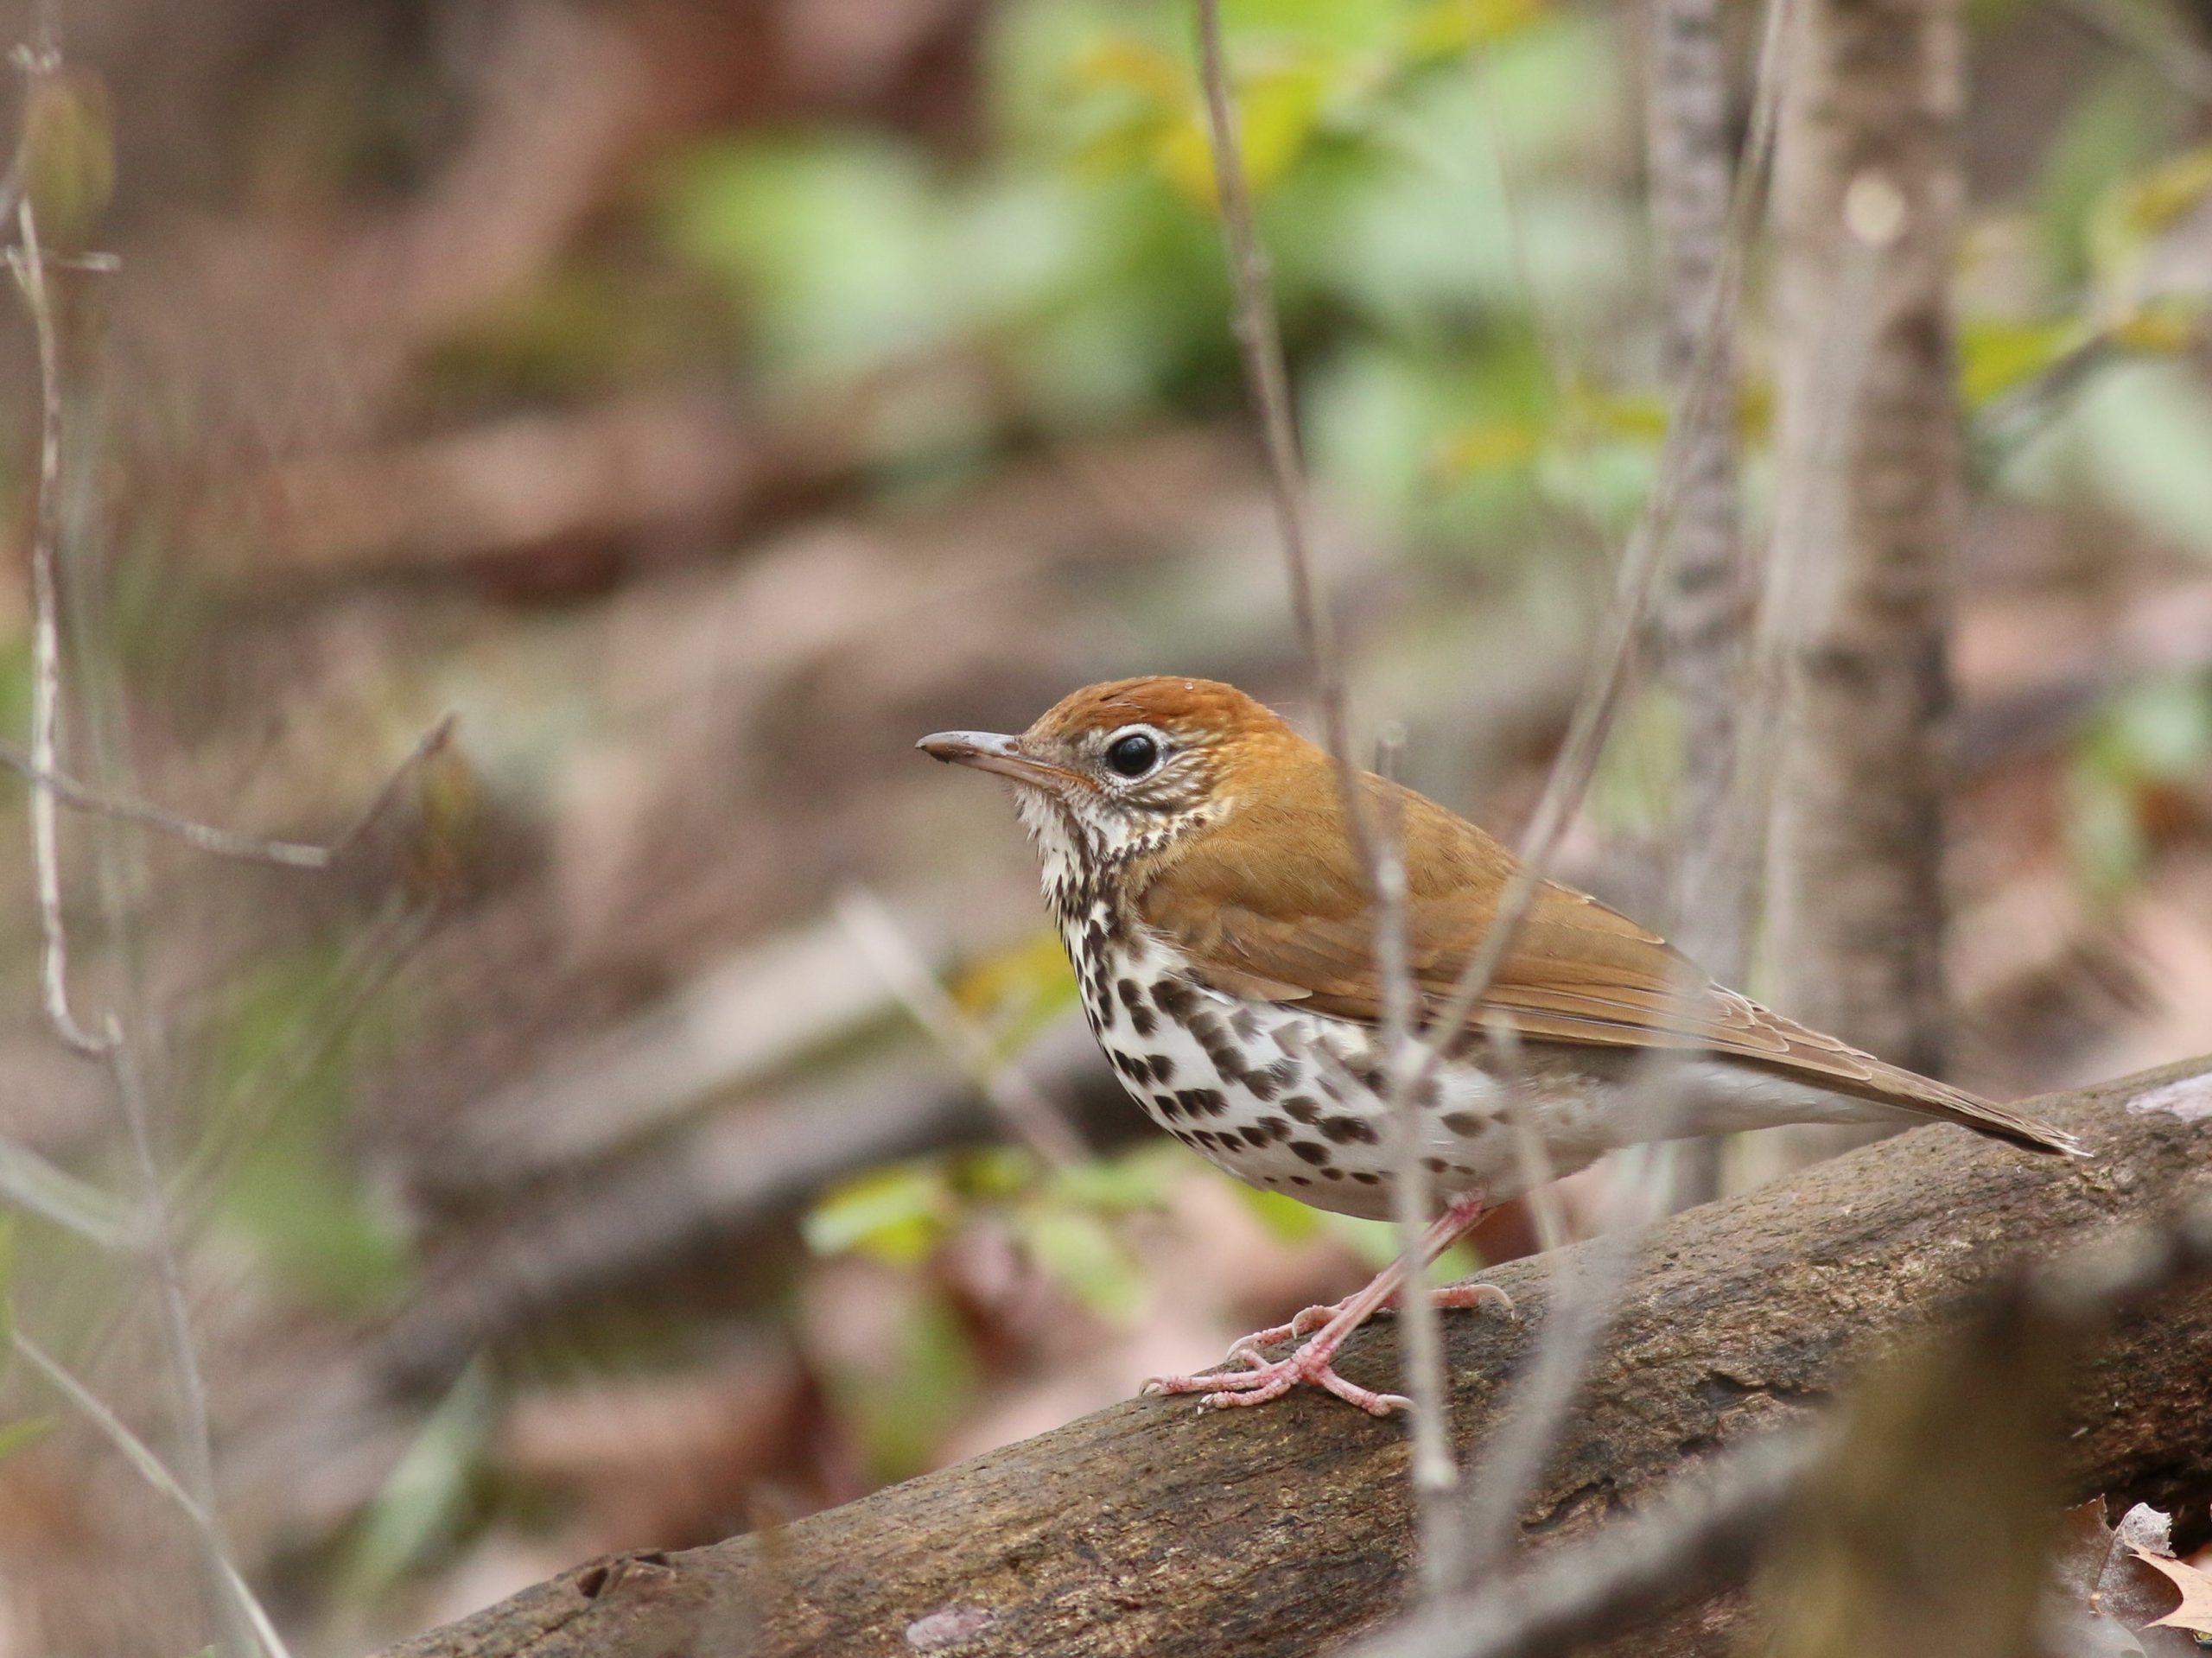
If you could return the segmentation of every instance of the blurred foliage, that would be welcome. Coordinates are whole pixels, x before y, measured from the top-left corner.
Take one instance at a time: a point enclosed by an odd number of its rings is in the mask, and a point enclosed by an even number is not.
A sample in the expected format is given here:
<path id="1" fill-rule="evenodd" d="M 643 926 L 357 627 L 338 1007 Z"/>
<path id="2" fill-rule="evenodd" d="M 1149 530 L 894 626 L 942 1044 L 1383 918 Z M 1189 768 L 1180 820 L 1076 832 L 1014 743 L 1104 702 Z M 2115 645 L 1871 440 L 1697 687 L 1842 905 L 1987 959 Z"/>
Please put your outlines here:
<path id="1" fill-rule="evenodd" d="M 495 1398 L 488 1367 L 480 1359 L 470 1364 L 435 1407 L 362 1516 L 344 1547 L 337 1577 L 343 1596 L 359 1604 L 373 1605 L 410 1571 L 453 1540 L 467 1511 L 484 1448 L 496 1420 Z"/>
<path id="2" fill-rule="evenodd" d="M 14 1355 L 15 1331 L 12 1294 L 15 1264 L 13 1223 L 0 1217 L 0 1381 L 5 1378 Z M 54 1426 L 53 1419 L 42 1415 L 0 1421 L 0 1461 L 45 1436 Z"/>
<path id="3" fill-rule="evenodd" d="M 2077 745 L 2070 781 L 2070 838 L 2077 866 L 2092 890 L 2108 896 L 2132 887 L 2142 873 L 2160 818 L 2167 814 L 2176 791 L 2202 785 L 2212 773 L 2212 678 L 2173 676 L 2149 682 L 2119 695 L 2095 717 Z"/>
<path id="4" fill-rule="evenodd" d="M 255 1247 L 273 1278 L 295 1293 L 334 1311 L 363 1312 L 391 1305 L 410 1283 L 410 1266 L 401 1223 L 367 1187 L 341 1141 L 350 1115 L 352 1078 L 399 1013 L 386 1001 L 372 1016 L 317 1041 L 334 1001 L 343 1002 L 337 963 L 322 950 L 264 957 L 235 985 L 207 1037 L 207 1096 L 234 1116 L 226 1134 L 240 1149 L 223 1188 L 220 1217 Z"/>
<path id="5" fill-rule="evenodd" d="M 1012 449 L 1243 410 L 1187 0 L 999 0 L 985 21 L 977 123 L 949 143 L 869 121 L 729 129 L 675 156 L 537 280 L 518 283 L 437 344 L 388 437 L 410 441 L 450 413 L 616 397 L 692 375 L 728 380 L 772 417 L 860 425 L 876 484 L 977 475 Z M 1552 0 L 1224 0 L 1236 88 L 1311 464 L 1326 497 L 1406 559 L 1408 577 L 1515 615 L 1596 607 L 1612 547 L 1649 491 L 1667 428 L 1635 92 L 1643 45 L 1631 14 Z M 2070 98 L 2015 131 L 2056 134 L 2008 196 L 1974 202 L 1961 288 L 1959 376 L 1989 491 L 2191 559 L 2212 555 L 2212 403 L 2205 377 L 2206 263 L 2171 253 L 2212 200 L 2212 156 L 2197 119 L 2154 67 L 2100 48 Z M 823 1197 L 804 1227 L 818 1255 L 860 1259 L 898 1287 L 896 1327 L 880 1362 L 827 1361 L 820 1380 L 876 1479 L 924 1468 L 978 1396 L 991 1356 L 947 1265 L 980 1232 L 1004 1240 L 1062 1305 L 1120 1324 L 1146 1312 L 1145 1227 L 1201 1160 L 1164 1143 L 1055 1171 L 1007 1148 L 921 1159 L 857 1175 Z M 404 1007 L 332 1033 L 343 964 L 312 947 L 257 960 L 215 986 L 198 1054 L 210 1111 L 183 1191 L 215 1191 L 218 1226 L 301 1312 L 376 1315 L 409 1293 L 415 1268 L 399 1217 L 360 1168 L 354 1083 L 410 1022 Z M 422 778 L 403 882 L 418 898 L 462 893 L 509 800 L 543 797 L 600 719 L 603 689 L 547 665 L 568 657 L 502 620 L 491 664 L 432 645 L 435 702 L 464 708 L 481 777 L 452 748 Z M 410 204 L 437 145 L 378 92 L 392 50 L 341 35 L 239 124 L 265 154 L 251 193 L 273 224 L 331 236 L 346 188 L 372 182 L 380 208 Z M 2086 885 L 2126 894 L 2212 768 L 2212 683 L 2196 674 L 2126 684 L 2082 725 L 2067 766 L 2068 842 Z M 336 1578 L 368 1602 L 444 1554 L 481 1506 L 493 1384 L 472 1366 L 420 1426 L 398 1465 L 336 1550 Z M 48 241 L 67 251 L 96 238 L 116 180 L 110 109 L 98 79 L 69 73 L 35 84 L 25 180 Z M 124 545 L 106 613 L 129 671 L 198 650 L 225 601 L 168 549 Z M 1662 689 L 1629 701 L 1589 796 L 1590 817 L 1609 835 L 1658 836 L 1672 816 L 1679 713 Z M 1043 931 L 952 975 L 954 1001 L 1010 1057 L 1075 999 L 1058 939 Z M 68 1327 L 124 1300 L 123 1267 L 67 1241 L 39 1262 L 40 1312 Z M 1771 430 L 1762 295 L 1751 283 L 1737 405 L 1755 543 Z M 1287 1242 L 1336 1239 L 1370 1266 L 1395 1253 L 1393 1230 L 1236 1186 L 1262 1224 Z M 576 1364 L 675 1363 L 691 1330 L 642 1312 Z M 28 725 L 28 645 L 18 613 L 0 616 L 0 728 Z M 1420 599 L 1397 607 L 1400 654 L 1465 651 Z M 1978 27 L 2006 28 L 2029 0 L 1978 8 Z M 0 1457 L 47 1428 L 0 1419 Z M 9 1263 L 0 1232 L 0 1361 L 6 1357 Z M 20 489 L 30 445 L 0 457 Z"/>
<path id="6" fill-rule="evenodd" d="M 26 193 L 35 212 L 41 241 L 52 247 L 72 252 L 83 247 L 114 189 L 115 172 L 112 131 L 105 86 L 97 76 L 73 72 L 33 76 L 23 119 L 23 178 Z"/>

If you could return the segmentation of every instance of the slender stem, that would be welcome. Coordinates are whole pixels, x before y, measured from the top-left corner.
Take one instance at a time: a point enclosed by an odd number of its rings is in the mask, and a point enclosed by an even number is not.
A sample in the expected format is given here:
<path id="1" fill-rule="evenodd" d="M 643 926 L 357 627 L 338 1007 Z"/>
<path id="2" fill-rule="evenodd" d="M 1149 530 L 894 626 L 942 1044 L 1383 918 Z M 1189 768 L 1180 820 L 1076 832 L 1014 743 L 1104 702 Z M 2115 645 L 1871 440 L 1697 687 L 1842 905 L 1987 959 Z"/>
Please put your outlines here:
<path id="1" fill-rule="evenodd" d="M 91 1389 L 19 1329 L 12 1336 L 13 1349 L 125 1457 L 142 1478 L 183 1514 L 216 1563 L 227 1595 L 270 1658 L 289 1658 L 288 1649 L 266 1611 L 243 1578 L 229 1562 L 212 1515 L 203 1501 L 185 1488 L 156 1454 Z"/>
<path id="2" fill-rule="evenodd" d="M 1283 544 L 1294 613 L 1319 701 L 1349 842 L 1372 900 L 1376 959 L 1381 988 L 1383 1105 L 1394 1128 L 1393 1211 L 1406 1290 L 1401 1302 L 1406 1337 L 1402 1359 L 1415 1445 L 1413 1473 L 1424 1584 L 1440 1591 L 1456 1551 L 1450 1536 L 1457 1471 L 1450 1447 L 1449 1405 L 1436 1312 L 1426 1295 L 1423 1236 L 1433 1204 L 1420 1154 L 1421 1089 L 1412 1083 L 1415 1001 L 1404 915 L 1405 878 L 1395 822 L 1372 834 L 1360 772 L 1353 762 L 1343 683 L 1330 616 L 1313 570 L 1310 513 L 1281 333 L 1242 152 L 1217 0 L 1196 0 L 1200 63 L 1221 218 L 1234 295 L 1233 328 L 1263 434 L 1272 499 Z"/>
<path id="3" fill-rule="evenodd" d="M 31 766 L 48 777 L 55 772 L 60 731 L 60 683 L 57 562 L 60 511 L 60 478 L 62 407 L 57 335 L 33 200 L 26 188 L 15 204 L 19 245 L 12 262 L 34 328 L 39 371 L 41 428 L 31 560 L 33 596 Z M 80 1026 L 71 1006 L 68 985 L 68 944 L 61 898 L 55 793 L 50 785 L 34 780 L 30 801 L 33 852 L 41 937 L 41 971 L 42 997 L 48 1018 L 65 1045 L 92 1058 L 102 1052 L 100 1040 Z"/>
<path id="4" fill-rule="evenodd" d="M 42 794 L 76 810 L 154 829 L 208 855 L 308 870 L 325 870 L 354 846 L 390 807 L 405 778 L 449 741 L 456 720 L 449 715 L 429 728 L 390 774 L 359 814 L 336 838 L 326 842 L 298 842 L 256 835 L 206 824 L 146 801 L 106 793 L 41 765 L 13 746 L 0 741 L 0 767 L 17 772 Z"/>

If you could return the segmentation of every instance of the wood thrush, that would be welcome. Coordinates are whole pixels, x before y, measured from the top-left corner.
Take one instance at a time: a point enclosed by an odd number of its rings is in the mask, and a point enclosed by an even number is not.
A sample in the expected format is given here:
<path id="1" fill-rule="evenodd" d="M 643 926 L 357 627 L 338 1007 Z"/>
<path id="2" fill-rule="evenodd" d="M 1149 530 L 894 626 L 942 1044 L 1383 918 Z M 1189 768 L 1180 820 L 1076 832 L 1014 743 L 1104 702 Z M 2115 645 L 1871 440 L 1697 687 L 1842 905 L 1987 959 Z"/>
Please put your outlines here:
<path id="1" fill-rule="evenodd" d="M 1376 1218 L 1389 1215 L 1394 1178 L 1379 1023 L 1383 1003 L 1368 880 L 1346 832 L 1332 761 L 1268 709 L 1226 683 L 1151 677 L 1078 689 L 1018 735 L 947 731 L 921 740 L 925 753 L 1011 780 L 1093 1032 L 1129 1093 L 1158 1124 L 1237 1178 L 1330 1210 Z M 2071 1138 L 2023 1115 L 1860 1052 L 1716 985 L 1656 935 L 1576 890 L 1543 881 L 1495 975 L 1420 1097 L 1425 1164 L 1442 1209 L 1426 1236 L 1430 1259 L 1532 1178 L 1516 1131 L 1531 1128 L 1553 1177 L 1585 1167 L 1605 1151 L 1640 1141 L 1801 1123 L 1945 1120 L 2035 1151 L 2080 1154 Z M 1411 790 L 1362 773 L 1369 823 L 1394 827 L 1406 875 L 1405 930 L 1420 1025 L 1442 1013 L 1519 867 L 1514 855 L 1483 830 Z M 1202 1393 L 1210 1405 L 1255 1404 L 1310 1382 L 1380 1415 L 1405 1403 L 1338 1376 L 1331 1362 L 1347 1335 L 1402 1288 L 1395 1264 L 1358 1294 L 1236 1343 L 1224 1369 L 1148 1382 L 1147 1391 Z M 1501 1292 L 1478 1284 L 1435 1292 L 1446 1305 L 1503 1304 Z M 1311 1337 L 1287 1357 L 1267 1361 L 1259 1348 L 1289 1337 Z"/>

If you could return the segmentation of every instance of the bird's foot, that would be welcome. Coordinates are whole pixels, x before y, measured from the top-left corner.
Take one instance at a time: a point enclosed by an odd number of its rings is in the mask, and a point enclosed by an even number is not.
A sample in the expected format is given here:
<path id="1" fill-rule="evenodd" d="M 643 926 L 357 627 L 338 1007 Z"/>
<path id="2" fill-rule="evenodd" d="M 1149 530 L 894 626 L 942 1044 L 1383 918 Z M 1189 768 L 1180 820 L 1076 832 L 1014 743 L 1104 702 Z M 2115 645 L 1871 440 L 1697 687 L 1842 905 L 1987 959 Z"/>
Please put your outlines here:
<path id="1" fill-rule="evenodd" d="M 1345 1312 L 1354 1297 L 1338 1303 L 1307 1306 L 1288 1322 L 1246 1334 L 1230 1344 L 1226 1362 L 1243 1361 L 1259 1364 L 1258 1350 L 1285 1341 L 1301 1338 L 1325 1326 L 1332 1319 Z M 1491 1305 L 1510 1315 L 1515 1311 L 1511 1299 L 1503 1290 L 1484 1282 L 1435 1286 L 1429 1291 L 1433 1305 L 1440 1310 L 1465 1310 Z M 1373 1310 L 1395 1312 L 1401 1299 L 1395 1293 Z"/>
<path id="2" fill-rule="evenodd" d="M 1219 1369 L 1194 1375 L 1157 1377 L 1147 1381 L 1141 1391 L 1147 1394 L 1200 1394 L 1201 1408 L 1223 1408 L 1258 1405 L 1279 1397 L 1302 1383 L 1317 1386 L 1376 1416 L 1387 1416 L 1411 1403 L 1405 1396 L 1368 1389 L 1338 1375 L 1332 1362 L 1342 1338 L 1322 1335 L 1307 1341 L 1284 1359 L 1264 1361 L 1255 1352 L 1243 1350 L 1235 1355 L 1251 1368 Z"/>
<path id="3" fill-rule="evenodd" d="M 1223 1369 L 1189 1376 L 1154 1377 L 1141 1389 L 1147 1394 L 1202 1394 L 1201 1407 L 1218 1408 L 1265 1403 L 1302 1382 L 1316 1386 L 1378 1417 L 1410 1406 L 1405 1395 L 1368 1389 L 1343 1377 L 1333 1369 L 1333 1357 L 1344 1339 L 1371 1311 L 1395 1309 L 1398 1298 L 1394 1295 L 1378 1307 L 1355 1308 L 1356 1296 L 1337 1304 L 1308 1306 L 1286 1324 L 1250 1333 L 1233 1344 Z M 1435 1305 L 1441 1309 L 1471 1309 L 1488 1305 L 1510 1314 L 1514 1305 L 1503 1291 L 1486 1283 L 1437 1286 L 1429 1292 Z M 1281 1341 L 1313 1337 L 1282 1359 L 1267 1360 L 1259 1350 Z"/>

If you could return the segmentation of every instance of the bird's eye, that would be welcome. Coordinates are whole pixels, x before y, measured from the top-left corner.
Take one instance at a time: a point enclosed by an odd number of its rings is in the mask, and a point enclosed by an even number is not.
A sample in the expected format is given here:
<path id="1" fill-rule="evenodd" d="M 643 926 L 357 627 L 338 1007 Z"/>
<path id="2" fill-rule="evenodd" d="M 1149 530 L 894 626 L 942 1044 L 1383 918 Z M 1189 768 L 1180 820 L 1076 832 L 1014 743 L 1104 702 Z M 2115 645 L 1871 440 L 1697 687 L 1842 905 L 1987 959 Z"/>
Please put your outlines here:
<path id="1" fill-rule="evenodd" d="M 1107 765 L 1120 776 L 1133 779 L 1141 777 L 1153 769 L 1159 759 L 1160 748 L 1154 738 L 1141 733 L 1134 733 L 1121 738 L 1109 746 L 1105 755 Z"/>

